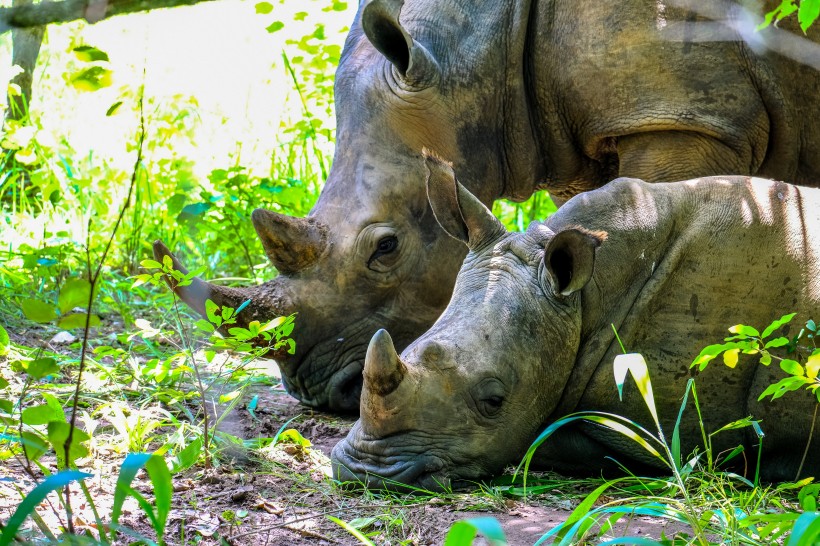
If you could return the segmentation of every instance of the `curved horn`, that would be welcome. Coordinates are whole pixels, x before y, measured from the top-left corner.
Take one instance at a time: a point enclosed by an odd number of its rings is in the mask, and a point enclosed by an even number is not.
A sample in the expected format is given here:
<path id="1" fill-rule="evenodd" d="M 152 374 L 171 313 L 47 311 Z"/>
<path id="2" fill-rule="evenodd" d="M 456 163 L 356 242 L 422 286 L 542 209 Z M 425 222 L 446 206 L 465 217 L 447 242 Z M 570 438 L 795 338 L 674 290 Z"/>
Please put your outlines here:
<path id="1" fill-rule="evenodd" d="M 295 273 L 315 262 L 327 246 L 327 227 L 313 218 L 297 218 L 264 209 L 255 209 L 252 214 L 253 223 L 267 256 L 280 273 L 287 274 Z"/>
<path id="2" fill-rule="evenodd" d="M 396 389 L 404 377 L 406 370 L 397 353 L 391 337 L 385 329 L 380 329 L 372 337 L 366 354 L 363 374 L 364 378 L 364 389 L 371 393 L 381 396 L 386 396 Z"/>
<path id="3" fill-rule="evenodd" d="M 176 280 L 165 275 L 165 280 L 168 285 L 180 298 L 185 303 L 204 317 L 206 317 L 205 302 L 208 298 L 219 306 L 226 306 L 236 309 L 244 302 L 250 299 L 250 295 L 246 290 L 215 285 L 202 280 L 198 277 L 194 277 L 189 285 L 179 287 Z M 181 272 L 185 276 L 189 272 L 170 251 L 161 240 L 156 240 L 153 244 L 153 252 L 155 260 L 162 263 L 165 256 L 170 257 L 174 270 Z"/>
<path id="4" fill-rule="evenodd" d="M 427 190 L 428 198 L 436 219 L 443 229 L 451 236 L 464 242 L 472 250 L 506 232 L 503 225 L 481 201 L 460 184 L 457 180 L 451 164 L 443 160 L 430 150 L 424 149 L 423 153 L 428 174 L 427 181 Z"/>

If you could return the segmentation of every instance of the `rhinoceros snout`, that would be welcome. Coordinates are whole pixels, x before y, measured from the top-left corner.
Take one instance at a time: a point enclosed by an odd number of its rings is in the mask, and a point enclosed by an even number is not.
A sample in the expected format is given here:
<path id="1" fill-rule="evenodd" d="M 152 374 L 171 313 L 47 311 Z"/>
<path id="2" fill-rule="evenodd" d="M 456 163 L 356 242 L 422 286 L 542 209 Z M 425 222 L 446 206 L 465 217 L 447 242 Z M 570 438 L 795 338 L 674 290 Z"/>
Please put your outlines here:
<path id="1" fill-rule="evenodd" d="M 355 428 L 348 437 L 337 444 L 332 451 L 331 460 L 334 478 L 339 481 L 346 487 L 353 489 L 368 489 L 374 491 L 389 491 L 404 492 L 420 490 L 434 492 L 444 491 L 450 489 L 450 479 L 439 475 L 445 465 L 440 458 L 428 455 L 415 456 L 411 459 L 398 461 L 386 465 L 384 461 L 373 460 L 366 454 L 359 453 L 350 440 L 355 434 Z"/>

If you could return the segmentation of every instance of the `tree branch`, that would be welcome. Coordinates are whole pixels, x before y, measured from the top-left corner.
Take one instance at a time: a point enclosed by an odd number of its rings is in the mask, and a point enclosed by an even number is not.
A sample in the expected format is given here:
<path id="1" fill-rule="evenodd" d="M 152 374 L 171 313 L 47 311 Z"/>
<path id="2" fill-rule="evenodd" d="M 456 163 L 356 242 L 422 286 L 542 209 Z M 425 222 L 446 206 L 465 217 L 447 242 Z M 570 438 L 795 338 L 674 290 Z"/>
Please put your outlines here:
<path id="1" fill-rule="evenodd" d="M 55 1 L 48 0 L 35 4 L 0 8 L 0 34 L 15 28 L 30 28 L 55 23 L 61 23 L 84 19 L 91 23 L 95 23 L 112 16 L 187 5 L 192 5 L 212 0 L 67 0 Z"/>

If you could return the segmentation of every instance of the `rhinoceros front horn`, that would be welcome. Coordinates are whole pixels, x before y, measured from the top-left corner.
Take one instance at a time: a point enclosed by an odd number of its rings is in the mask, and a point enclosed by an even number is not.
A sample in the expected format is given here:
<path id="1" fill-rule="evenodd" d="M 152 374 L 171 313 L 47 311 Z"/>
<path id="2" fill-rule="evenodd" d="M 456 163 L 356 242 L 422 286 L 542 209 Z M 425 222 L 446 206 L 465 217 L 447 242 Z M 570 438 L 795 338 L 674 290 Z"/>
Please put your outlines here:
<path id="1" fill-rule="evenodd" d="M 404 376 L 406 370 L 397 353 L 391 337 L 385 329 L 381 329 L 374 334 L 370 342 L 366 354 L 363 374 L 364 378 L 364 389 L 370 393 L 382 396 L 388 395 L 397 388 Z"/>
<path id="2" fill-rule="evenodd" d="M 324 224 L 312 218 L 301 218 L 293 217 L 265 209 L 255 209 L 252 214 L 253 224 L 262 243 L 265 253 L 280 273 L 291 274 L 303 269 L 316 261 L 327 246 L 327 237 L 328 229 Z"/>
<path id="3" fill-rule="evenodd" d="M 198 277 L 194 277 L 189 285 L 179 286 L 176 280 L 166 276 L 166 282 L 182 301 L 203 316 L 206 316 L 205 300 L 209 299 L 220 306 L 226 306 L 236 309 L 244 302 L 249 299 L 249 294 L 243 289 L 233 288 L 216 285 L 204 281 Z M 156 261 L 162 263 L 166 256 L 171 258 L 173 269 L 187 275 L 188 271 L 170 251 L 161 240 L 156 240 L 153 244 L 153 253 Z"/>

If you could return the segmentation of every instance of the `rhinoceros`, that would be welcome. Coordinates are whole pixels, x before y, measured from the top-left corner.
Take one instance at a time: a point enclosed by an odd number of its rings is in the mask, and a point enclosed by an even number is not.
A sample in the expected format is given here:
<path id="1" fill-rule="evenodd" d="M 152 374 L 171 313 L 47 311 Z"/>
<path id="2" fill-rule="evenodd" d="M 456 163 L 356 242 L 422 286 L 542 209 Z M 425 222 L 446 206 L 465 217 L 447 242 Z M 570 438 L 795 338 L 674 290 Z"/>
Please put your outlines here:
<path id="1" fill-rule="evenodd" d="M 591 410 L 620 415 L 653 429 L 649 413 L 635 388 L 625 385 L 623 403 L 618 398 L 612 362 L 621 351 L 612 326 L 627 349 L 641 353 L 648 363 L 657 409 L 669 438 L 689 379 L 696 373 L 689 366 L 702 347 L 726 337 L 728 327 L 737 323 L 767 325 L 785 308 L 808 318 L 820 308 L 820 191 L 748 176 L 708 177 L 681 182 L 652 184 L 624 177 L 596 190 L 574 197 L 545 222 L 532 223 L 524 233 L 508 233 L 485 206 L 456 181 L 448 165 L 431 158 L 430 199 L 441 226 L 471 249 L 457 278 L 452 300 L 432 328 L 398 355 L 389 334 L 382 329 L 373 336 L 366 355 L 360 419 L 331 453 L 337 479 L 362 482 L 373 489 L 401 484 L 432 489 L 486 477 L 520 461 L 540 429 L 573 412 Z M 775 364 L 765 368 L 758 361 L 746 356 L 733 369 L 715 361 L 694 377 L 706 432 L 752 414 L 763 429 L 762 477 L 769 480 L 794 479 L 808 439 L 817 398 L 808 391 L 793 392 L 774 402 L 757 400 L 767 386 L 786 376 Z M 594 424 L 563 427 L 543 444 L 537 461 L 567 473 L 613 471 L 608 456 L 629 468 L 658 471 L 657 460 L 622 435 Z M 752 429 L 721 432 L 714 437 L 714 453 L 744 445 L 753 470 L 757 439 Z M 681 454 L 690 453 L 703 438 L 690 400 L 681 424 Z M 814 434 L 801 476 L 820 473 L 820 435 Z"/>
<path id="2" fill-rule="evenodd" d="M 263 210 L 254 211 L 253 222 L 279 277 L 261 286 L 230 290 L 199 281 L 178 294 L 201 313 L 206 297 L 235 308 L 249 297 L 253 302 L 239 315 L 239 323 L 297 312 L 295 355 L 281 354 L 278 359 L 288 391 L 307 405 L 338 411 L 358 411 L 362 367 L 368 341 L 379 328 L 388 328 L 398 349 L 405 346 L 432 325 L 446 305 L 466 250 L 438 227 L 427 203 L 421 147 L 431 147 L 452 161 L 472 192 L 486 205 L 499 198 L 522 200 L 543 189 L 559 202 L 623 175 L 655 182 L 726 173 L 759 175 L 805 183 L 820 180 L 820 102 L 810 99 L 820 94 L 818 71 L 766 50 L 753 51 L 732 29 L 732 18 L 717 41 L 703 41 L 696 25 L 713 28 L 692 13 L 662 1 L 634 0 L 617 2 L 492 0 L 457 2 L 450 0 L 363 0 L 349 32 L 336 75 L 337 142 L 332 168 L 318 201 L 306 219 Z M 160 243 L 154 247 L 158 259 L 170 252 Z M 817 43 L 818 32 L 811 28 L 809 37 Z"/>

